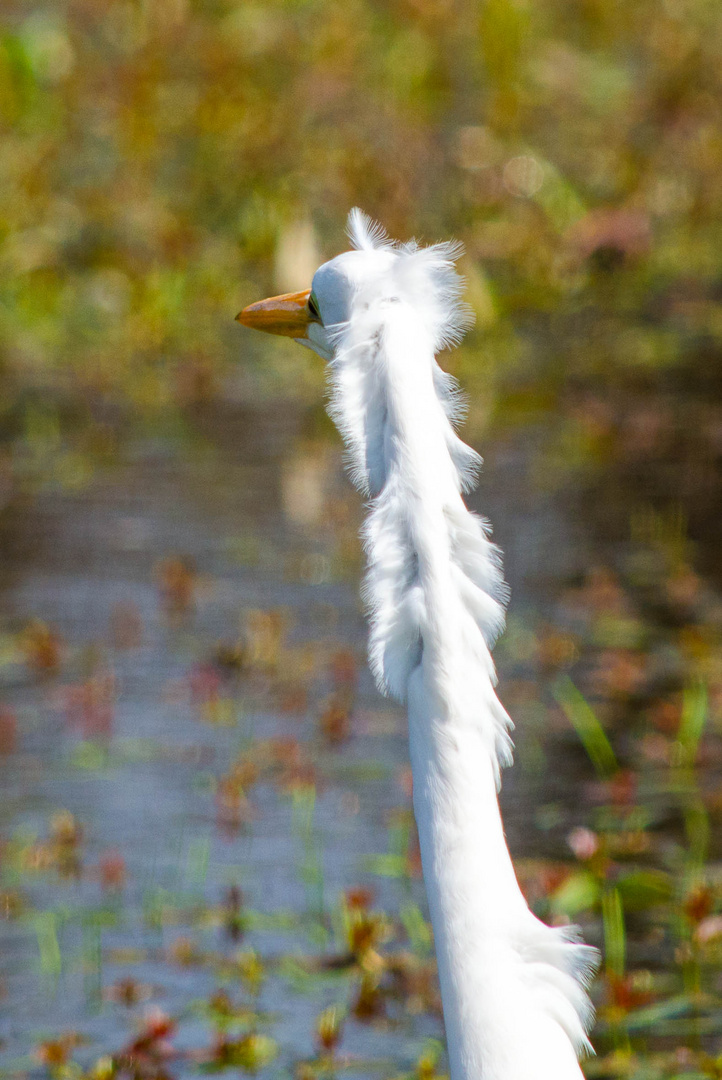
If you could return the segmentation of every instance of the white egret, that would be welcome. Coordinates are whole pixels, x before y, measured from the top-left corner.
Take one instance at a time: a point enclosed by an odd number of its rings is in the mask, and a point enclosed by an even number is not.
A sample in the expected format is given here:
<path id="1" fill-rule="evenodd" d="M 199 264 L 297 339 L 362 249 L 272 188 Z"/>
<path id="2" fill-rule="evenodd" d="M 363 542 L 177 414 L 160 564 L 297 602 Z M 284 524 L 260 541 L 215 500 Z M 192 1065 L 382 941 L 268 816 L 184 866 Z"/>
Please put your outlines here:
<path id="1" fill-rule="evenodd" d="M 518 886 L 505 839 L 497 796 L 501 767 L 511 762 L 510 720 L 495 693 L 496 678 L 490 648 L 503 626 L 506 594 L 498 549 L 490 542 L 488 525 L 467 509 L 461 494 L 472 486 L 481 458 L 454 433 L 461 409 L 456 382 L 436 364 L 436 351 L 459 340 L 469 320 L 459 298 L 463 284 L 453 268 L 461 247 L 452 243 L 425 247 L 395 243 L 357 209 L 348 217 L 352 248 L 318 268 L 310 290 L 253 303 L 237 317 L 245 325 L 294 338 L 328 360 L 331 384 L 330 412 L 346 444 L 354 483 L 371 501 L 364 536 L 368 567 L 364 589 L 370 615 L 370 663 L 380 690 L 407 703 L 414 807 L 435 941 L 452 1080 L 581 1080 L 577 1055 L 592 1051 L 586 1035 L 593 1013 L 585 989 L 596 962 L 596 951 L 580 941 L 577 927 L 550 928 L 532 915 Z"/>

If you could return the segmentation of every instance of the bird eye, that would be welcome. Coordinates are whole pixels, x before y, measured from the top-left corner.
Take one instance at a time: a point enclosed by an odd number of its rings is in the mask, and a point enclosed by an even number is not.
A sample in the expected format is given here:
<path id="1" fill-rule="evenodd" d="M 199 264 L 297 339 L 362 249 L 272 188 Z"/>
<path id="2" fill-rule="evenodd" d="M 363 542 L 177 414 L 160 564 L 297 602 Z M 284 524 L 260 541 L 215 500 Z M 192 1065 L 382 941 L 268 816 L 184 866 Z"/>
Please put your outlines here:
<path id="1" fill-rule="evenodd" d="M 310 293 L 308 300 L 308 307 L 313 317 L 321 321 L 320 311 L 318 305 L 318 303 L 313 293 Z"/>

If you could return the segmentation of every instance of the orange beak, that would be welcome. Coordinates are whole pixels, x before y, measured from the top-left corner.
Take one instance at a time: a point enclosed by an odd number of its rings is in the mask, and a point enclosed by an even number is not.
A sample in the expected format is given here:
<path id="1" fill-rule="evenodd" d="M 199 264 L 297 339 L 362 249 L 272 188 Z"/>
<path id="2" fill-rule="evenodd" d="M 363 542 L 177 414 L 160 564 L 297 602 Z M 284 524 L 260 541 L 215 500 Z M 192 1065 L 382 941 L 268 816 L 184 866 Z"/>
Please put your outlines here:
<path id="1" fill-rule="evenodd" d="M 256 302 L 246 307 L 236 316 L 236 320 L 246 326 L 270 333 L 287 336 L 298 339 L 307 337 L 307 328 L 313 317 L 308 306 L 308 299 L 312 290 L 308 289 L 297 293 L 285 294 Z"/>

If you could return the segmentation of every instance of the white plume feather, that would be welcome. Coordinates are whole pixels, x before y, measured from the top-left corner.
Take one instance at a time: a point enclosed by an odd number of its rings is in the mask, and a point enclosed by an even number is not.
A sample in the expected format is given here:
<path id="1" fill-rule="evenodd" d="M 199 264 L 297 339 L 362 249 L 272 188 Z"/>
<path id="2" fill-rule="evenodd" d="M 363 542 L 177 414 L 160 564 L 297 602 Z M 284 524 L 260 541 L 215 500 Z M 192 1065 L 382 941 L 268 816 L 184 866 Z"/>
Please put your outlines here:
<path id="1" fill-rule="evenodd" d="M 435 361 L 437 350 L 458 340 L 470 322 L 454 262 L 462 251 L 457 244 L 397 244 L 357 209 L 349 216 L 349 235 L 358 255 L 368 259 L 373 272 L 354 275 L 347 319 L 327 330 L 333 343 L 330 412 L 345 440 L 353 482 L 372 499 L 363 537 L 369 565 L 363 590 L 370 614 L 370 663 L 380 690 L 408 703 L 415 808 L 436 941 L 453 1080 L 578 1080 L 577 1052 L 591 1049 L 586 1036 L 592 1010 L 584 990 L 597 953 L 579 941 L 574 928 L 551 929 L 532 916 L 517 885 L 504 837 L 496 796 L 501 767 L 511 762 L 511 722 L 495 693 L 496 676 L 489 648 L 503 627 L 506 592 L 498 548 L 489 540 L 489 526 L 466 508 L 461 493 L 471 487 L 482 459 L 453 430 L 464 410 L 456 383 Z"/>
<path id="2" fill-rule="evenodd" d="M 376 250 L 382 247 L 394 247 L 394 243 L 389 239 L 385 229 L 380 223 L 374 221 L 356 206 L 350 211 L 347 226 L 347 234 L 354 250 Z"/>

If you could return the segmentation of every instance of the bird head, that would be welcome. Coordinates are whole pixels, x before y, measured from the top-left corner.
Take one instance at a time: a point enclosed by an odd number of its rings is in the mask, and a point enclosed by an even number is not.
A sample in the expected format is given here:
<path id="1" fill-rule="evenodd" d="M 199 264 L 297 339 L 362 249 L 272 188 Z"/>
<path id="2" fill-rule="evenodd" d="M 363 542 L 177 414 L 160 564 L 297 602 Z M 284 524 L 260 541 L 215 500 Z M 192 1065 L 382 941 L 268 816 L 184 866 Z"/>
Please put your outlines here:
<path id="1" fill-rule="evenodd" d="M 253 303 L 244 308 L 235 318 L 243 325 L 269 333 L 290 337 L 316 352 L 326 360 L 331 360 L 334 350 L 334 343 L 340 329 L 348 323 L 354 299 L 361 293 L 367 293 L 374 282 L 382 282 L 396 257 L 389 244 L 378 247 L 364 246 L 343 253 L 320 266 L 314 275 L 310 289 L 276 296 Z"/>
<path id="2" fill-rule="evenodd" d="M 462 283 L 453 266 L 461 251 L 460 245 L 449 243 L 422 248 L 414 240 L 401 245 L 389 239 L 383 229 L 355 208 L 349 215 L 348 234 L 353 248 L 321 265 L 314 275 L 310 289 L 263 299 L 244 308 L 236 318 L 244 325 L 270 333 L 290 337 L 316 352 L 327 361 L 332 360 L 339 343 L 349 328 L 366 332 L 369 337 L 404 306 L 413 308 L 417 322 L 428 330 L 431 347 L 435 350 L 457 342 L 470 322 L 469 312 L 459 301 Z"/>

